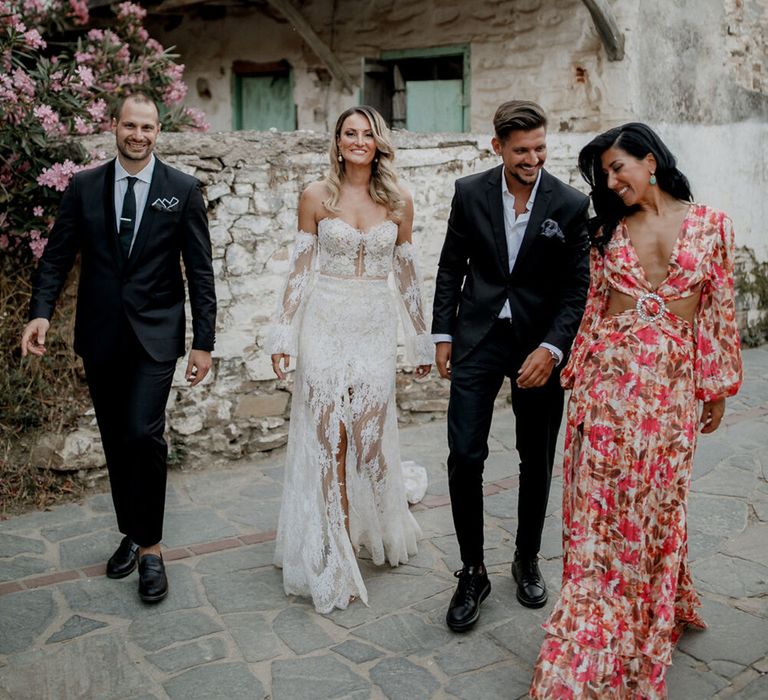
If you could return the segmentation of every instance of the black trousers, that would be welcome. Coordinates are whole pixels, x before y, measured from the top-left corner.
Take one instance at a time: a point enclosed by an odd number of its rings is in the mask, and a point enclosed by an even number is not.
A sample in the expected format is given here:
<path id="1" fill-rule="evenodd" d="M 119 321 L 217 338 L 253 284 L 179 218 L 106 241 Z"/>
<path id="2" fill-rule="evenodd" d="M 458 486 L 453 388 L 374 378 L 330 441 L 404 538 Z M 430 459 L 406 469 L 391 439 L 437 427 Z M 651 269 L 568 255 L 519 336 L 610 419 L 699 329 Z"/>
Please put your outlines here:
<path id="1" fill-rule="evenodd" d="M 165 501 L 168 446 L 164 440 L 165 410 L 171 387 L 176 361 L 156 362 L 145 352 L 126 319 L 121 323 L 120 341 L 107 360 L 94 361 L 84 358 L 84 368 L 103 444 L 119 530 L 141 546 L 148 547 L 161 542 Z"/>
<path id="2" fill-rule="evenodd" d="M 448 441 L 449 445 L 448 472 L 452 512 L 462 560 L 465 566 L 474 566 L 483 563 L 483 471 L 488 452 L 488 440 L 492 419 L 494 403 L 506 375 L 512 379 L 512 405 L 516 421 L 516 446 L 520 459 L 520 479 L 516 544 L 521 557 L 532 558 L 539 552 L 549 492 L 557 438 L 563 414 L 563 391 L 559 383 L 559 372 L 553 372 L 545 386 L 521 390 L 515 383 L 518 371 L 528 353 L 515 346 L 510 321 L 497 321 L 490 332 L 468 356 L 452 367 L 450 398 L 448 412 Z"/>

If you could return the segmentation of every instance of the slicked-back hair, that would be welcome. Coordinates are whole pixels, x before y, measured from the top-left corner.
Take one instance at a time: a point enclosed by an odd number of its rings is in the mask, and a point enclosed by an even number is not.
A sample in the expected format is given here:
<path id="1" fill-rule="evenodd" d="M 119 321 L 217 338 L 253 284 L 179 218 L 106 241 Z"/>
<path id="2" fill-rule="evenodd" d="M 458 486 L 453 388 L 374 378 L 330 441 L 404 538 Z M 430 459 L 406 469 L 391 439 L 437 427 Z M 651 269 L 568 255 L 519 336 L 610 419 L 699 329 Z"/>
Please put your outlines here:
<path id="1" fill-rule="evenodd" d="M 530 131 L 547 126 L 547 117 L 542 107 L 534 102 L 526 100 L 510 100 L 500 105 L 497 109 L 493 120 L 493 124 L 496 137 L 503 142 L 512 131 Z"/>

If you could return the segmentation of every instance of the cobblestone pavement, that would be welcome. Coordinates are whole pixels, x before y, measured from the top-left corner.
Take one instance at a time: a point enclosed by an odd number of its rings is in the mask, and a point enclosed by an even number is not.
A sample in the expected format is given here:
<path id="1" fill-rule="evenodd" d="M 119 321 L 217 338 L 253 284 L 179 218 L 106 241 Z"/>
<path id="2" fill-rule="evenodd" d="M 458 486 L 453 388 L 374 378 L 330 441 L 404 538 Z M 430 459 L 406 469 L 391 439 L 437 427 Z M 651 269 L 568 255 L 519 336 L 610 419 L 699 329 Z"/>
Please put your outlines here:
<path id="1" fill-rule="evenodd" d="M 507 408 L 496 415 L 486 473 L 487 557 L 493 588 L 474 630 L 461 636 L 449 632 L 443 622 L 459 562 L 447 497 L 445 429 L 443 421 L 401 430 L 402 456 L 427 466 L 431 481 L 426 499 L 413 509 L 425 535 L 416 558 L 396 570 L 362 563 L 371 607 L 358 603 L 327 616 L 317 615 L 307 600 L 284 597 L 280 573 L 271 563 L 281 487 L 281 456 L 220 468 L 170 474 L 165 544 L 171 588 L 168 599 L 153 608 L 139 603 L 136 574 L 117 582 L 103 576 L 104 562 L 118 542 L 109 495 L 99 494 L 77 504 L 19 516 L 0 523 L 0 699 L 212 699 L 269 698 L 281 700 L 461 698 L 465 699 L 524 698 L 543 632 L 538 628 L 552 605 L 534 612 L 517 604 L 509 571 L 516 525 L 517 458 L 513 448 L 513 416 Z M 710 629 L 684 635 L 668 677 L 670 700 L 768 699 L 768 346 L 744 352 L 747 380 L 741 394 L 730 402 L 724 428 L 700 440 L 689 507 L 692 566 Z M 557 592 L 560 573 L 560 476 L 554 482 L 542 553 L 542 568 L 553 592 Z"/>

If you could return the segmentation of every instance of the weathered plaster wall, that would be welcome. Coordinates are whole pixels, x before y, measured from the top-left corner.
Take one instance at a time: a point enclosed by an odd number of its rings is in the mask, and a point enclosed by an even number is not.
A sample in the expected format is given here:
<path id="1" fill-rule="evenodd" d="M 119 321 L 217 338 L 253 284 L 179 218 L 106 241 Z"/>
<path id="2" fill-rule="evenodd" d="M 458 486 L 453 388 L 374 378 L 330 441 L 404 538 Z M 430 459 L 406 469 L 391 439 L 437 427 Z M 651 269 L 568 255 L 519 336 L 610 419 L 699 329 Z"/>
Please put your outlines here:
<path id="1" fill-rule="evenodd" d="M 384 51 L 466 44 L 470 46 L 471 83 L 470 87 L 471 131 L 484 132 L 499 102 L 516 96 L 537 99 L 549 112 L 555 125 L 562 130 L 597 130 L 605 120 L 623 120 L 630 114 L 625 76 L 630 63 L 611 64 L 606 58 L 588 11 L 581 0 L 395 0 L 337 0 L 307 0 L 299 4 L 302 14 L 360 87 L 363 58 L 376 58 Z M 233 60 L 268 62 L 285 59 L 293 66 L 296 85 L 298 129 L 330 130 L 338 113 L 359 100 L 359 94 L 344 93 L 336 81 L 324 82 L 325 66 L 278 13 L 266 11 L 262 5 L 249 10 L 228 8 L 226 17 L 218 19 L 188 13 L 173 30 L 155 17 L 147 27 L 165 45 L 173 45 L 187 68 L 185 78 L 190 86 L 188 103 L 205 111 L 214 131 L 232 128 L 231 88 Z M 633 25 L 638 0 L 614 2 L 621 27 Z M 206 78 L 212 94 L 210 99 L 199 98 L 195 88 L 198 78 Z"/>
<path id="2" fill-rule="evenodd" d="M 639 118 L 654 121 L 714 124 L 725 124 L 753 118 L 768 119 L 768 93 L 767 89 L 768 57 L 765 50 L 768 37 L 768 3 L 764 0 L 685 0 L 679 3 L 661 2 L 640 2 L 634 30 L 627 48 L 636 78 L 631 96 L 634 112 Z"/>
<path id="3" fill-rule="evenodd" d="M 201 179 L 206 186 L 219 307 L 214 368 L 209 378 L 195 390 L 187 389 L 180 361 L 168 409 L 169 434 L 174 449 L 194 460 L 252 456 L 286 443 L 291 384 L 275 380 L 262 344 L 266 325 L 274 309 L 286 272 L 296 226 L 296 205 L 300 191 L 326 170 L 328 135 L 309 132 L 273 133 L 240 132 L 220 135 L 162 134 L 157 145 L 160 158 Z M 424 277 L 423 297 L 430 312 L 438 256 L 441 249 L 455 178 L 495 166 L 499 160 L 490 152 L 488 135 L 416 134 L 396 133 L 398 172 L 413 194 L 415 206 L 414 237 Z M 752 246 L 764 264 L 768 259 L 764 238 L 765 207 L 761 197 L 768 185 L 765 165 L 754 171 L 734 169 L 729 178 L 712 179 L 708 160 L 703 154 L 740 141 L 747 162 L 750 145 L 768 140 L 768 125 L 730 127 L 658 128 L 680 156 L 680 165 L 689 175 L 699 200 L 726 209 L 735 219 L 738 246 Z M 434 370 L 428 380 L 417 383 L 403 363 L 397 377 L 397 403 L 402 422 L 430 420 L 447 408 L 448 384 L 438 379 Z M 55 465 L 69 469 L 99 467 L 102 462 L 95 423 L 89 414 L 78 431 L 68 436 L 50 435 L 38 454 L 41 462 L 52 456 Z M 577 134 L 551 134 L 547 169 L 579 188 L 584 186 L 575 169 L 576 155 L 591 135 Z M 742 322 L 759 320 L 756 297 L 740 300 Z M 113 152 L 113 138 L 108 135 L 87 139 L 90 149 Z"/>

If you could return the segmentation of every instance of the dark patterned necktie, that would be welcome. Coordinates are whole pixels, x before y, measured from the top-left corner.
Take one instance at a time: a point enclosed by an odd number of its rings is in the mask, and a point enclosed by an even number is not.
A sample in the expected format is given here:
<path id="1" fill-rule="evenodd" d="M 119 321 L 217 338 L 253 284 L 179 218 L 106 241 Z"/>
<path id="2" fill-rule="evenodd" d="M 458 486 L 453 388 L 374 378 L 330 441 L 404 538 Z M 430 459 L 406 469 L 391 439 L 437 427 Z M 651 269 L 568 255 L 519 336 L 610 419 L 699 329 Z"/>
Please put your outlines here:
<path id="1" fill-rule="evenodd" d="M 124 260 L 128 259 L 134 231 L 134 223 L 136 216 L 136 200 L 134 190 L 134 185 L 138 178 L 134 177 L 127 177 L 128 184 L 123 203 L 120 219 L 119 234 L 119 239 Z"/>

